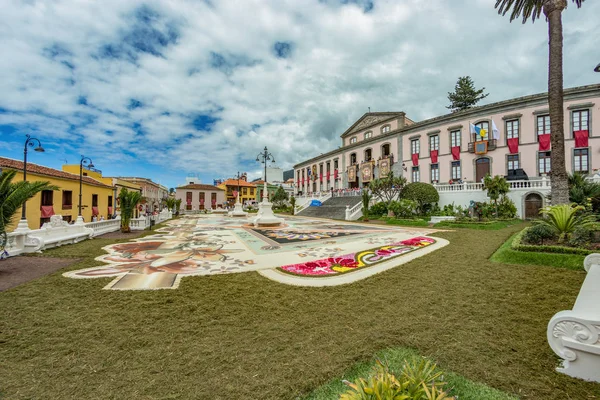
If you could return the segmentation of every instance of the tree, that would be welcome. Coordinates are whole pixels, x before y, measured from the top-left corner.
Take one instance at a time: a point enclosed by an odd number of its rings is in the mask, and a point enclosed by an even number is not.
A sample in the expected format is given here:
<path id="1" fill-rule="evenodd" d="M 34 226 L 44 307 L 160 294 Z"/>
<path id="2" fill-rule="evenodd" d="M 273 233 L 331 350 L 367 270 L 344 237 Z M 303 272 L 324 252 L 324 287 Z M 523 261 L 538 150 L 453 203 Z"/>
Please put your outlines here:
<path id="1" fill-rule="evenodd" d="M 296 198 L 292 195 L 290 199 L 291 212 L 293 216 L 295 214 Z"/>
<path id="2" fill-rule="evenodd" d="M 175 189 L 173 188 L 169 188 L 169 194 L 172 195 L 175 193 Z"/>
<path id="3" fill-rule="evenodd" d="M 272 201 L 276 206 L 280 208 L 284 206 L 289 197 L 288 193 L 284 190 L 282 186 L 279 186 L 271 198 Z"/>
<path id="4" fill-rule="evenodd" d="M 470 76 L 463 77 L 459 77 L 455 87 L 454 92 L 449 92 L 448 97 L 450 104 L 447 108 L 454 112 L 465 110 L 473 107 L 481 100 L 488 96 L 489 94 L 483 94 L 485 90 L 485 87 L 481 89 L 477 90 Z"/>
<path id="5" fill-rule="evenodd" d="M 174 208 L 175 208 L 176 203 L 176 199 L 172 197 L 169 197 L 165 199 L 165 202 L 167 207 L 170 211 L 175 212 Z"/>
<path id="6" fill-rule="evenodd" d="M 121 230 L 123 233 L 127 233 L 131 231 L 130 226 L 130 221 L 133 216 L 134 211 L 140 201 L 142 197 L 140 192 L 136 191 L 129 191 L 124 187 L 119 194 L 119 200 L 121 212 Z"/>
<path id="7" fill-rule="evenodd" d="M 564 130 L 563 89 L 563 55 L 562 12 L 567 8 L 568 0 L 497 0 L 495 7 L 500 15 L 506 15 L 510 10 L 510 22 L 521 16 L 525 24 L 530 18 L 533 23 L 543 12 L 548 22 L 549 46 L 548 79 L 548 98 L 551 134 L 551 170 L 550 174 L 551 180 L 551 196 L 553 204 L 567 204 L 569 200 L 569 192 L 568 177 L 565 165 Z M 584 0 L 572 0 L 579 9 Z"/>
<path id="8" fill-rule="evenodd" d="M 496 211 L 496 217 L 498 217 L 498 199 L 502 196 L 504 198 L 509 191 L 510 187 L 507 181 L 503 176 L 497 175 L 492 178 L 488 173 L 484 179 L 483 185 L 482 189 L 487 191 L 487 195 L 494 203 Z"/>
<path id="9" fill-rule="evenodd" d="M 374 198 L 386 203 L 388 210 L 388 216 L 390 216 L 389 206 L 393 200 L 395 200 L 402 191 L 408 181 L 403 177 L 395 177 L 391 170 L 386 177 L 372 180 L 369 184 L 369 188 Z"/>
<path id="10" fill-rule="evenodd" d="M 578 205 L 587 206 L 591 203 L 592 209 L 596 213 L 600 212 L 600 183 L 597 183 L 587 180 L 583 174 L 579 173 L 575 173 L 569 176 L 569 196 L 570 202 L 578 204 Z"/>
<path id="11" fill-rule="evenodd" d="M 23 205 L 28 200 L 32 198 L 38 193 L 44 190 L 58 190 L 58 187 L 53 185 L 46 181 L 35 181 L 37 182 L 22 181 L 14 183 L 12 181 L 16 175 L 17 170 L 7 170 L 0 173 L 0 248 L 3 248 L 7 240 L 6 231 L 7 227 L 13 222 L 13 218 L 17 212 Z"/>
<path id="12" fill-rule="evenodd" d="M 178 215 L 179 215 L 182 201 L 182 199 L 177 199 L 175 203 L 175 214 Z"/>
<path id="13" fill-rule="evenodd" d="M 407 185 L 406 186 L 401 193 L 401 198 L 415 201 L 418 205 L 418 212 L 421 216 L 430 209 L 432 204 L 439 202 L 439 194 L 433 185 L 421 182 L 414 182 Z"/>
<path id="14" fill-rule="evenodd" d="M 367 189 L 364 189 L 362 193 L 362 207 L 363 219 L 364 221 L 368 221 L 368 215 L 369 211 L 370 203 L 372 196 Z"/>

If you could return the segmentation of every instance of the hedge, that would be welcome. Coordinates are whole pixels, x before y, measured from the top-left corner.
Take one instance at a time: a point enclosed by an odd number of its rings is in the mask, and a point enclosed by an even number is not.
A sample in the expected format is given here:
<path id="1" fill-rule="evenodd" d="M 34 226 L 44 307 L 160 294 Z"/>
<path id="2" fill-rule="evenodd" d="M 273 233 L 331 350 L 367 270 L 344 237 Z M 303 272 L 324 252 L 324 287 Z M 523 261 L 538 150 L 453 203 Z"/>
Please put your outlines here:
<path id="1" fill-rule="evenodd" d="M 597 252 L 597 251 L 578 248 L 574 248 L 563 246 L 537 245 L 529 245 L 522 242 L 523 237 L 529 228 L 529 226 L 517 234 L 512 242 L 511 247 L 513 250 L 525 252 L 535 252 L 554 253 L 565 254 L 588 255 Z"/>

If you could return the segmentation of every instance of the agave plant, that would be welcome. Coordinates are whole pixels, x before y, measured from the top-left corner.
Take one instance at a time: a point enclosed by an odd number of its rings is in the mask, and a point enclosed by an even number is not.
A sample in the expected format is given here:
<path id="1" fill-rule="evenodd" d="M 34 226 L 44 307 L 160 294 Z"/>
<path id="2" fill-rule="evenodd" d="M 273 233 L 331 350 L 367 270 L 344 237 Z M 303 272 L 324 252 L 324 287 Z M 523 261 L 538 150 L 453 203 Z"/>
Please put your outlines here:
<path id="1" fill-rule="evenodd" d="M 121 232 L 127 233 L 131 231 L 130 226 L 130 221 L 133 216 L 134 209 L 140 201 L 142 196 L 140 192 L 136 191 L 129 191 L 124 187 L 119 194 L 119 200 L 121 211 Z"/>
<path id="2" fill-rule="evenodd" d="M 582 206 L 563 204 L 543 208 L 543 209 L 539 212 L 548 218 L 541 221 L 542 224 L 549 226 L 556 231 L 559 236 L 558 242 L 562 242 L 577 228 L 590 226 L 595 222 L 595 218 L 593 216 L 581 214 L 586 209 Z"/>

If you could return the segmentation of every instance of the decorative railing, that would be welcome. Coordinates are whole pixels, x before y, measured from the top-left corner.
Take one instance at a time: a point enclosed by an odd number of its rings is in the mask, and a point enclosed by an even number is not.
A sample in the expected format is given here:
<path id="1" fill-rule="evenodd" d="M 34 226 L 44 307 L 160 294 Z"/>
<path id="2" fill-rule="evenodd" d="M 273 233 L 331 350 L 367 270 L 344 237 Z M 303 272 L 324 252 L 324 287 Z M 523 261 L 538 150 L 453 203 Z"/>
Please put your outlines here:
<path id="1" fill-rule="evenodd" d="M 362 202 L 360 202 L 351 208 L 348 204 L 348 206 L 346 206 L 346 212 L 345 219 L 348 220 L 355 220 L 359 219 L 362 215 Z"/>
<path id="2" fill-rule="evenodd" d="M 495 150 L 497 147 L 497 140 L 495 139 L 490 139 L 492 140 L 487 140 L 487 151 Z M 468 152 L 473 153 L 475 153 L 475 143 L 477 142 L 469 142 L 468 145 Z"/>
<path id="3" fill-rule="evenodd" d="M 483 191 L 483 183 L 454 183 L 452 184 L 433 184 L 439 193 L 450 192 L 464 192 Z M 539 189 L 550 189 L 550 179 L 543 177 L 540 179 L 525 180 L 511 181 L 507 181 L 511 190 L 526 189 L 536 188 Z"/>
<path id="4" fill-rule="evenodd" d="M 119 215 L 116 219 L 101 221 L 91 222 L 83 224 L 88 228 L 90 228 L 94 231 L 93 236 L 94 237 L 107 233 L 119 231 L 121 222 Z"/>
<path id="5" fill-rule="evenodd" d="M 323 192 L 316 192 L 309 196 L 301 196 L 296 198 L 296 208 L 295 213 L 298 213 L 310 206 L 311 200 L 318 200 L 323 202 L 331 198 L 331 191 L 325 191 Z"/>

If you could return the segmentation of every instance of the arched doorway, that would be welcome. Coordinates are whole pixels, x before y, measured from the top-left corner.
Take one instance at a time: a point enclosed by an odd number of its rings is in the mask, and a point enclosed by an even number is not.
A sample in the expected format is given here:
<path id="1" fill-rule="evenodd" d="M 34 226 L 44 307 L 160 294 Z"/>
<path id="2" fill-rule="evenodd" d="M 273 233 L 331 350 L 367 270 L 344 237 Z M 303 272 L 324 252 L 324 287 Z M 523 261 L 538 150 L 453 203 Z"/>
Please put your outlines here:
<path id="1" fill-rule="evenodd" d="M 541 196 L 537 193 L 531 193 L 526 196 L 525 201 L 525 218 L 528 219 L 535 218 L 539 217 L 539 212 L 543 205 L 543 200 Z"/>
<path id="2" fill-rule="evenodd" d="M 486 157 L 481 157 L 483 158 L 480 158 L 475 161 L 476 177 L 476 182 L 481 182 L 484 177 L 490 173 L 490 159 Z"/>

